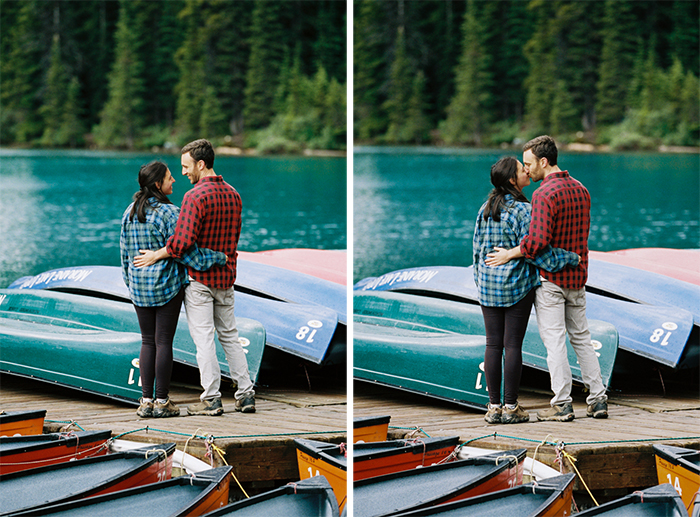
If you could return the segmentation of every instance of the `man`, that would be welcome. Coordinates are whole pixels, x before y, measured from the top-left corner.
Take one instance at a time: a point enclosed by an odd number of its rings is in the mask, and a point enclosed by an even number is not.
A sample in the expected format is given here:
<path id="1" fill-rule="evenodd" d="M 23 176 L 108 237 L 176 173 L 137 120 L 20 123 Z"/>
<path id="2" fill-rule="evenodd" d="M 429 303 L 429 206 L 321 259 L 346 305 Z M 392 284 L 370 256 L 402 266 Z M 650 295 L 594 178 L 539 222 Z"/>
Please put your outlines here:
<path id="1" fill-rule="evenodd" d="M 587 417 L 607 418 L 607 398 L 602 380 L 598 359 L 592 345 L 586 315 L 585 284 L 587 280 L 588 256 L 588 239 L 590 227 L 590 195 L 586 188 L 557 165 L 558 151 L 553 138 L 544 135 L 527 142 L 523 147 L 523 165 L 531 179 L 542 184 L 532 195 L 532 218 L 529 234 L 521 241 L 520 246 L 507 251 L 502 249 L 489 255 L 488 265 L 498 265 L 522 256 L 533 259 L 548 245 L 577 253 L 582 258 L 577 268 L 567 268 L 555 273 L 541 270 L 542 284 L 536 291 L 535 307 L 540 334 L 548 353 L 547 360 L 554 397 L 550 400 L 551 407 L 537 412 L 538 420 L 570 421 L 574 419 L 571 394 L 572 378 L 567 356 L 566 337 L 567 331 L 579 363 L 584 383 L 589 390 L 587 401 Z"/>
<path id="2" fill-rule="evenodd" d="M 230 258 L 225 266 L 215 266 L 205 271 L 197 271 L 189 267 L 190 282 L 185 291 L 185 305 L 189 329 L 197 350 L 196 357 L 200 373 L 200 380 L 204 390 L 200 397 L 201 403 L 188 406 L 187 414 L 216 416 L 223 414 L 220 389 L 221 376 L 216 352 L 215 333 L 223 347 L 232 377 L 237 385 L 235 410 L 247 413 L 255 412 L 254 392 L 247 365 L 245 353 L 239 341 L 234 312 L 234 284 L 236 277 L 237 246 L 241 228 L 241 199 L 236 190 L 215 173 L 213 166 L 215 154 L 210 142 L 201 138 L 188 144 L 181 151 L 182 174 L 188 177 L 194 188 L 185 194 L 174 235 L 168 241 L 166 247 L 151 255 L 150 259 L 159 259 L 169 255 L 178 259 L 195 243 L 200 247 L 223 252 Z M 149 261 L 136 259 L 136 266 L 149 265 Z M 150 253 L 145 253 L 143 257 L 149 257 Z"/>

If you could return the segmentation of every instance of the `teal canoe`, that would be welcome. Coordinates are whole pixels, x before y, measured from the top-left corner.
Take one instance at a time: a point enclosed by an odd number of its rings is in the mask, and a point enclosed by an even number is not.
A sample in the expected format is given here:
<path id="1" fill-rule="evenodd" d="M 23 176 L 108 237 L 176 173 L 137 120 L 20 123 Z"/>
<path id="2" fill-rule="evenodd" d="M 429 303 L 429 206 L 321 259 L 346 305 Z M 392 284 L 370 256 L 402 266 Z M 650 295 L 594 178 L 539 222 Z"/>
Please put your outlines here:
<path id="1" fill-rule="evenodd" d="M 482 314 L 478 306 L 441 299 L 390 292 L 354 291 L 354 352 L 353 375 L 356 379 L 372 382 L 480 409 L 485 407 L 489 401 L 484 372 L 484 356 L 486 341 Z M 617 348 L 617 332 L 611 324 L 592 320 L 589 324 L 600 363 L 604 384 L 609 383 L 614 365 Z M 523 345 L 523 364 L 547 372 L 546 350 L 541 340 L 535 323 L 531 321 Z M 581 382 L 581 374 L 574 351 L 568 346 L 573 378 Z"/>
<path id="2" fill-rule="evenodd" d="M 213 512 L 209 513 L 204 517 L 269 517 L 273 516 L 288 517 L 338 517 L 339 513 L 337 501 L 332 488 L 324 476 L 315 476 L 297 482 L 293 482 L 278 488 L 250 498 L 230 504 Z"/>
<path id="3" fill-rule="evenodd" d="M 137 318 L 132 306 L 121 302 L 59 292 L 10 289 L 0 291 L 0 371 L 41 380 L 136 404 L 141 395 L 139 365 L 141 337 Z M 237 317 L 238 330 L 246 353 L 251 378 L 255 380 L 259 370 L 265 343 L 265 330 L 259 322 Z M 196 348 L 191 339 L 185 318 L 180 318 L 173 346 L 174 361 L 196 367 Z M 229 376 L 228 366 L 221 347 L 216 347 L 222 375 Z"/>
<path id="4" fill-rule="evenodd" d="M 687 517 L 688 513 L 678 493 L 670 484 L 662 484 L 640 491 L 635 492 L 619 499 L 580 512 L 575 516 L 588 517 L 594 516 L 615 517 Z"/>

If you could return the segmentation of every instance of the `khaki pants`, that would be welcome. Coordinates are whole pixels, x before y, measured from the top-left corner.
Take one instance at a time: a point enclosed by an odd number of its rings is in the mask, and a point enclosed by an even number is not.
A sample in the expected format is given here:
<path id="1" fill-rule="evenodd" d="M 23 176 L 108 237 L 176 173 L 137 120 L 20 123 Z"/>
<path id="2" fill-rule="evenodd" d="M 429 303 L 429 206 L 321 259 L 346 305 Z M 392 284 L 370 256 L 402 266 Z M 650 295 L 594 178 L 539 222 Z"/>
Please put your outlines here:
<path id="1" fill-rule="evenodd" d="M 542 278 L 542 286 L 536 290 L 535 306 L 540 335 L 547 350 L 547 362 L 554 396 L 551 400 L 551 405 L 560 405 L 572 402 L 571 392 L 572 377 L 567 355 L 566 333 L 577 356 L 584 384 L 590 390 L 586 403 L 591 404 L 597 401 L 607 401 L 597 355 L 593 347 L 586 317 L 586 297 L 584 288 L 579 290 L 562 288 L 553 283 Z"/>
<path id="2" fill-rule="evenodd" d="M 250 378 L 245 352 L 239 341 L 234 311 L 234 289 L 220 289 L 210 288 L 201 283 L 191 280 L 185 291 L 185 305 L 188 324 L 191 336 L 196 346 L 196 357 L 200 375 L 200 381 L 204 391 L 200 397 L 201 401 L 221 397 L 220 388 L 221 374 L 216 352 L 215 336 L 217 334 L 227 360 L 232 379 L 236 382 L 238 387 L 235 396 L 237 400 L 249 395 L 254 395 L 253 384 Z"/>

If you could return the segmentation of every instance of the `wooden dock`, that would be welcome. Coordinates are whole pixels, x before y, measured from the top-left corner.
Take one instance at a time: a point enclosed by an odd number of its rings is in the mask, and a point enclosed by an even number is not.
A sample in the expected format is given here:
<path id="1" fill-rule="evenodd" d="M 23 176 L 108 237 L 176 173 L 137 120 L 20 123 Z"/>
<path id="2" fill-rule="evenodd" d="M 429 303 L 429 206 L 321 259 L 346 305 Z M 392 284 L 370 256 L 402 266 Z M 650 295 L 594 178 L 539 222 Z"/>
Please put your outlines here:
<path id="1" fill-rule="evenodd" d="M 502 425 L 490 425 L 483 420 L 484 412 L 461 407 L 453 404 L 356 381 L 354 387 L 353 413 L 354 417 L 390 415 L 390 435 L 394 438 L 425 435 L 414 430 L 419 429 L 429 436 L 459 436 L 462 443 L 468 442 L 469 446 L 503 450 L 526 448 L 531 459 L 537 450 L 536 459 L 560 471 L 576 473 L 567 455 L 573 459 L 580 475 L 575 484 L 575 498 L 580 507 L 588 507 L 590 500 L 583 484 L 583 480 L 599 503 L 625 495 L 635 490 L 658 484 L 652 443 L 664 443 L 700 450 L 700 397 L 696 394 L 663 395 L 655 393 L 609 396 L 609 419 L 595 419 L 586 417 L 585 395 L 575 386 L 573 394 L 576 419 L 571 422 L 537 422 L 536 410 L 548 407 L 551 394 L 543 390 L 522 389 L 519 402 L 531 414 L 529 423 Z"/>
<path id="2" fill-rule="evenodd" d="M 0 410 L 47 409 L 44 432 L 54 432 L 64 429 L 79 430 L 66 422 L 73 421 L 85 430 L 110 429 L 113 437 L 142 442 L 155 443 L 175 442 L 180 452 L 186 448 L 186 452 L 208 463 L 206 437 L 213 436 L 213 444 L 222 450 L 226 463 L 233 467 L 235 476 L 250 495 L 299 479 L 294 438 L 307 438 L 338 443 L 347 441 L 347 403 L 345 386 L 321 386 L 310 391 L 305 383 L 289 383 L 285 386 L 256 388 L 256 414 L 244 414 L 236 412 L 230 382 L 225 392 L 222 384 L 224 415 L 215 417 L 186 415 L 186 405 L 198 402 L 200 389 L 192 385 L 174 384 L 171 388 L 170 398 L 181 408 L 181 417 L 158 419 L 141 419 L 135 415 L 136 407 L 64 388 L 3 374 L 0 378 Z M 236 484 L 231 483 L 232 499 L 239 499 Z M 215 466 L 225 464 L 219 457 L 214 457 Z"/>

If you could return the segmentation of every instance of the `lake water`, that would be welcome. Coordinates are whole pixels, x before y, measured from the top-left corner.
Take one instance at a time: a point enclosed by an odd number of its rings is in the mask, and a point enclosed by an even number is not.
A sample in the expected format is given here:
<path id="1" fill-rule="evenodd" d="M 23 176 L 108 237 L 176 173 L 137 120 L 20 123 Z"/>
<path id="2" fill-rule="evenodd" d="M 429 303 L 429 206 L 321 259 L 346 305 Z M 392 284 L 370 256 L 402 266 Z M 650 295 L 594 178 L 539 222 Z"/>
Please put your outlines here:
<path id="1" fill-rule="evenodd" d="M 119 265 L 119 231 L 121 217 L 138 187 L 137 176 L 141 165 L 155 159 L 165 161 L 176 179 L 171 201 L 180 206 L 184 192 L 192 188 L 186 177 L 181 176 L 180 156 L 77 151 L 72 152 L 0 150 L 0 287 L 4 287 L 20 276 L 33 275 L 54 268 L 82 265 Z M 214 170 L 241 193 L 243 204 L 243 224 L 239 247 L 243 252 L 284 248 L 347 249 L 347 201 L 346 160 L 342 158 L 286 157 L 220 157 L 216 158 Z"/>
<path id="2" fill-rule="evenodd" d="M 472 262 L 472 241 L 476 215 L 490 191 L 490 167 L 504 154 L 514 154 L 522 159 L 521 153 L 509 153 L 498 150 L 449 150 L 429 148 L 384 148 L 358 147 L 354 151 L 353 194 L 353 239 L 354 281 L 404 268 L 431 265 L 469 266 Z M 700 155 L 632 153 L 616 154 L 579 154 L 559 153 L 559 166 L 588 187 L 592 200 L 592 226 L 589 241 L 589 249 L 601 251 L 643 247 L 700 248 Z M 529 199 L 538 184 L 533 182 L 525 191 Z"/>

